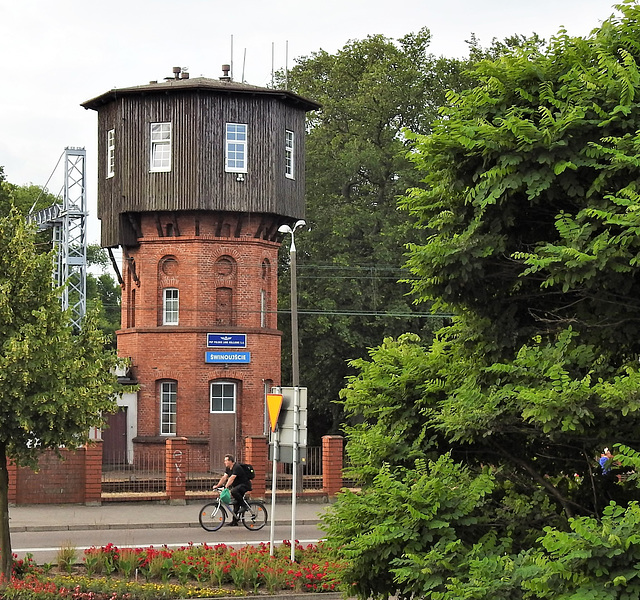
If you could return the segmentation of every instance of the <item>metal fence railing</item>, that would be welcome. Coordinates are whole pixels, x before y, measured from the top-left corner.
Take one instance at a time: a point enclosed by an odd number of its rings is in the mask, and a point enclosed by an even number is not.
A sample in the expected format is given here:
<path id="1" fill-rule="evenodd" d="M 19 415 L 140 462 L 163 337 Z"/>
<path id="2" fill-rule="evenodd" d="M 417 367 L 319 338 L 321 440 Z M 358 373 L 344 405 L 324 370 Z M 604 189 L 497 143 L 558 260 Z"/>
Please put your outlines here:
<path id="1" fill-rule="evenodd" d="M 156 452 L 137 451 L 133 464 L 127 464 L 126 457 L 122 457 L 122 461 L 115 460 L 110 464 L 102 466 L 102 495 L 145 495 L 164 494 L 166 488 L 165 465 L 164 455 Z"/>
<path id="2" fill-rule="evenodd" d="M 161 495 L 166 492 L 165 464 L 165 456 L 163 452 L 142 452 L 137 450 L 133 464 L 127 464 L 126 457 L 103 466 L 102 473 L 102 496 Z M 216 468 L 210 468 L 211 457 L 197 446 L 189 446 L 185 457 L 181 458 L 180 466 L 186 478 L 186 495 L 196 495 L 210 492 L 223 473 L 223 456 L 214 461 Z M 315 491 L 323 489 L 322 472 L 322 447 L 307 447 L 305 460 L 300 463 L 299 479 L 302 483 L 301 491 Z M 276 490 L 291 490 L 293 476 L 291 463 L 279 463 L 277 467 Z M 267 490 L 272 490 L 272 461 L 267 462 L 266 485 Z"/>
<path id="3" fill-rule="evenodd" d="M 313 491 L 323 489 L 322 472 L 322 447 L 306 447 L 306 457 L 300 461 L 299 472 L 299 478 L 302 482 L 302 490 Z M 277 465 L 276 478 L 276 490 L 291 490 L 292 486 L 293 472 L 293 465 L 290 463 L 280 463 Z M 267 477 L 266 486 L 268 490 L 272 490 L 272 482 L 273 464 L 270 460 L 267 464 Z"/>

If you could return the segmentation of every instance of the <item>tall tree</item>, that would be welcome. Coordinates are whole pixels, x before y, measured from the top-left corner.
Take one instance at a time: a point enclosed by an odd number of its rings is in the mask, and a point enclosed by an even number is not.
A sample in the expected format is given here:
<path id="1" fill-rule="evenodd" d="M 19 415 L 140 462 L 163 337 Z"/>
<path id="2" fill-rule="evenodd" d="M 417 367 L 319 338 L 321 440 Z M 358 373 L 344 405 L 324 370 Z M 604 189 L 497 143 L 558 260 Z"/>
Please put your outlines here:
<path id="1" fill-rule="evenodd" d="M 571 38 L 561 31 L 546 47 L 526 44 L 494 60 L 479 63 L 475 72 L 478 83 L 469 90 L 448 95 L 448 105 L 428 136 L 416 136 L 415 162 L 425 182 L 403 201 L 428 236 L 411 246 L 409 262 L 418 299 L 457 315 L 426 349 L 412 336 L 373 349 L 343 394 L 346 410 L 363 421 L 349 428 L 347 450 L 357 472 L 363 473 L 363 493 L 344 495 L 329 518 L 329 539 L 346 551 L 352 563 L 347 577 L 360 597 L 391 594 L 440 598 L 522 598 L 635 597 L 640 554 L 634 530 L 639 524 L 637 472 L 618 480 L 602 472 L 597 460 L 604 445 L 617 447 L 617 460 L 628 470 L 640 467 L 640 385 L 638 329 L 638 149 L 640 145 L 640 4 L 627 2 L 587 38 Z"/>
<path id="2" fill-rule="evenodd" d="M 87 249 L 87 306 L 97 311 L 97 317 L 100 329 L 108 336 L 110 345 L 115 349 L 116 343 L 115 331 L 120 327 L 120 304 L 121 290 L 115 279 L 105 272 L 109 265 L 109 261 L 104 250 L 98 244 L 90 244 Z M 31 213 L 36 213 L 40 210 L 60 203 L 60 199 L 50 193 L 46 189 L 34 184 L 19 186 L 3 180 L 0 196 L 0 216 L 8 216 L 13 206 L 25 217 Z M 46 230 L 38 233 L 36 238 L 40 252 L 48 252 L 52 247 L 52 230 Z M 102 270 L 99 274 L 92 272 L 91 267 Z"/>
<path id="3" fill-rule="evenodd" d="M 312 435 L 337 431 L 342 419 L 335 401 L 349 370 L 347 360 L 364 356 L 367 348 L 377 344 L 387 335 L 397 335 L 408 329 L 429 335 L 435 321 L 438 328 L 443 322 L 429 314 L 426 306 L 414 308 L 406 295 L 410 287 L 396 282 L 409 275 L 402 270 L 404 244 L 414 238 L 408 214 L 397 210 L 397 196 L 418 183 L 413 166 L 406 155 L 413 146 L 402 133 L 404 127 L 426 133 L 448 88 L 460 89 L 463 65 L 459 61 L 437 58 L 427 52 L 431 35 L 426 28 L 396 41 L 377 35 L 350 42 L 333 55 L 321 50 L 301 59 L 288 75 L 288 88 L 322 103 L 322 109 L 309 117 L 307 141 L 307 230 L 297 233 L 301 383 L 307 386 L 314 415 Z M 285 311 L 289 306 L 287 279 L 280 284 L 280 305 Z M 284 345 L 285 380 L 290 362 L 288 345 Z M 288 333 L 289 320 L 280 318 L 282 328 Z"/>
<path id="4" fill-rule="evenodd" d="M 117 410 L 115 397 L 120 389 L 114 370 L 121 362 L 113 351 L 105 350 L 105 338 L 97 327 L 95 313 L 88 314 L 79 333 L 74 335 L 67 314 L 62 311 L 56 290 L 52 286 L 53 255 L 37 251 L 34 239 L 35 233 L 14 208 L 7 217 L 0 218 L 0 554 L 0 570 L 7 579 L 11 576 L 12 559 L 9 526 L 7 461 L 11 460 L 17 464 L 36 467 L 38 456 L 45 448 L 56 452 L 62 446 L 75 449 L 88 441 L 89 429 L 103 425 L 103 414 Z"/>

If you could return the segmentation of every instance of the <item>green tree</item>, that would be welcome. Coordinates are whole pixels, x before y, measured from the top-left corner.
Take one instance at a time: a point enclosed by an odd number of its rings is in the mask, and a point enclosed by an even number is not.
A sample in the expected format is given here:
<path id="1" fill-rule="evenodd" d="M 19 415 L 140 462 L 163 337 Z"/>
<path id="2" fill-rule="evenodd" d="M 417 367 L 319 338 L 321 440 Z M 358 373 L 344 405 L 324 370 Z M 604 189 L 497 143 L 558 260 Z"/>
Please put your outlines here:
<path id="1" fill-rule="evenodd" d="M 117 284 L 113 277 L 104 271 L 110 264 L 105 250 L 96 244 L 89 244 L 87 250 L 87 264 L 89 268 L 94 267 L 100 268 L 103 272 L 96 274 L 87 272 L 87 308 L 97 311 L 99 327 L 107 337 L 112 348 L 116 349 L 116 330 L 120 328 L 121 320 L 121 286 Z"/>
<path id="2" fill-rule="evenodd" d="M 36 468 L 39 454 L 46 449 L 57 451 L 59 447 L 75 448 L 88 442 L 89 428 L 103 424 L 103 414 L 117 410 L 115 397 L 121 389 L 113 370 L 121 363 L 113 351 L 104 350 L 105 338 L 97 327 L 95 313 L 88 314 L 78 335 L 73 333 L 68 316 L 61 309 L 57 291 L 51 284 L 53 256 L 36 250 L 33 231 L 15 208 L 7 217 L 0 218 L 0 528 L 1 572 L 8 578 L 11 572 L 12 555 L 9 529 L 7 460 Z"/>
<path id="3" fill-rule="evenodd" d="M 337 431 L 343 418 L 335 401 L 346 376 L 353 372 L 347 365 L 349 359 L 365 356 L 366 348 L 376 345 L 386 336 L 394 336 L 408 330 L 421 332 L 426 336 L 443 321 L 428 315 L 427 306 L 414 309 L 407 295 L 410 287 L 396 282 L 409 274 L 402 270 L 404 243 L 415 238 L 408 213 L 397 210 L 397 196 L 418 182 L 413 165 L 406 156 L 412 145 L 401 132 L 406 126 L 417 132 L 427 132 L 448 87 L 461 88 L 463 62 L 435 57 L 427 52 L 431 35 L 426 28 L 396 41 L 377 35 L 350 42 L 333 55 L 322 50 L 297 60 L 298 64 L 288 73 L 288 88 L 322 103 L 322 109 L 311 115 L 308 120 L 306 185 L 308 231 L 301 230 L 297 233 L 301 383 L 309 388 L 310 404 L 314 414 L 312 435 Z M 286 311 L 290 305 L 285 242 L 282 263 L 285 277 L 280 286 L 280 308 Z M 285 381 L 290 363 L 289 345 L 283 344 L 283 360 Z M 289 320 L 281 317 L 280 324 L 288 338 Z"/>
<path id="4" fill-rule="evenodd" d="M 8 194 L 8 198 L 4 201 L 0 203 L 0 216 L 8 216 L 12 206 L 14 206 L 25 216 L 30 213 L 35 213 L 54 204 L 61 204 L 61 200 L 44 188 L 31 184 L 21 186 L 9 183 L 5 181 L 3 185 Z"/>
<path id="5" fill-rule="evenodd" d="M 487 323 L 482 335 L 494 339 L 497 348 L 514 349 L 537 333 L 547 335 L 570 326 L 589 338 L 617 350 L 637 344 L 636 328 L 619 325 L 635 321 L 639 299 L 630 273 L 634 268 L 638 242 L 632 230 L 637 179 L 638 79 L 636 30 L 622 31 L 619 20 L 610 19 L 589 38 L 570 38 L 562 31 L 542 53 L 536 44 L 525 46 L 497 61 L 480 62 L 475 73 L 483 84 L 460 94 L 452 93 L 432 136 L 418 138 L 417 166 L 425 176 L 426 189 L 415 189 L 405 204 L 425 228 L 436 232 L 426 244 L 413 245 L 409 264 L 416 279 L 413 288 L 419 299 L 436 298 L 443 305 L 469 311 Z M 623 5 L 628 14 L 636 9 L 633 4 Z"/>
<path id="6" fill-rule="evenodd" d="M 87 297 L 87 308 L 97 310 L 97 319 L 101 330 L 108 336 L 110 345 L 115 349 L 116 343 L 115 332 L 120 326 L 120 306 L 121 288 L 111 276 L 104 272 L 109 266 L 109 260 L 104 250 L 98 244 L 89 244 L 87 250 L 87 268 L 96 267 L 103 271 L 99 274 L 88 271 L 86 275 L 87 285 L 86 291 Z M 60 199 L 50 193 L 42 187 L 32 184 L 21 186 L 2 181 L 0 185 L 0 216 L 8 216 L 13 206 L 25 217 L 29 214 L 59 203 Z M 48 252 L 52 247 L 52 241 L 51 230 L 46 230 L 38 233 L 36 238 L 38 245 L 42 252 Z"/>
<path id="7" fill-rule="evenodd" d="M 494 60 L 480 61 L 473 76 L 477 84 L 465 92 L 453 92 L 430 134 L 413 136 L 417 149 L 412 154 L 425 184 L 412 190 L 402 204 L 418 221 L 426 238 L 410 245 L 409 265 L 417 300 L 456 314 L 454 323 L 425 344 L 406 336 L 372 350 L 342 394 L 346 411 L 363 422 L 347 428 L 347 451 L 364 484 L 362 494 L 345 494 L 328 519 L 328 539 L 346 548 L 352 561 L 350 578 L 359 597 L 393 594 L 437 598 L 628 598 L 637 596 L 637 475 L 619 481 L 602 476 L 597 460 L 602 447 L 619 442 L 617 458 L 626 470 L 640 467 L 640 374 L 638 368 L 638 192 L 640 5 L 628 1 L 587 38 L 571 38 L 561 31 L 546 47 L 527 43 Z M 364 506 L 367 520 L 362 540 L 347 523 L 364 523 Z M 383 547 L 379 558 L 370 550 L 376 542 Z M 371 455 L 373 468 L 362 466 Z"/>

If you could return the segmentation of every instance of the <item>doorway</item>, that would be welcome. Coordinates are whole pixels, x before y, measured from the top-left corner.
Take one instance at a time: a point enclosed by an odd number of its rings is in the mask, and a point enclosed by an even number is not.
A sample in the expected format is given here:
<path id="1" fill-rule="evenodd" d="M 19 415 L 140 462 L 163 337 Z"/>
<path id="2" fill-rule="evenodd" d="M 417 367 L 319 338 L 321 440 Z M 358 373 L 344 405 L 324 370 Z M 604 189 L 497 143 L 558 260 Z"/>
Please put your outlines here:
<path id="1" fill-rule="evenodd" d="M 224 468 L 224 455 L 231 454 L 237 458 L 236 445 L 236 422 L 235 413 L 210 413 L 210 433 L 209 438 L 210 460 L 210 472 L 221 472 Z"/>
<path id="2" fill-rule="evenodd" d="M 111 414 L 107 416 L 107 428 L 102 430 L 103 448 L 103 456 L 102 461 L 103 465 L 123 464 L 127 464 L 127 406 L 122 406 L 118 412 Z"/>

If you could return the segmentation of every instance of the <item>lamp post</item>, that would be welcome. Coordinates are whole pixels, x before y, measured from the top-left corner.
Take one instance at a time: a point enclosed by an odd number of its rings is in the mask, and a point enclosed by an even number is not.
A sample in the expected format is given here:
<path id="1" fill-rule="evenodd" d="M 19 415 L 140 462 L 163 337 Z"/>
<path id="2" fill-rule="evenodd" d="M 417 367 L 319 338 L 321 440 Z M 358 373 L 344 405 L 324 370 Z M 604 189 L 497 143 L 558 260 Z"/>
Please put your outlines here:
<path id="1" fill-rule="evenodd" d="M 292 369 L 292 384 L 294 395 L 294 429 L 293 452 L 292 485 L 291 548 L 291 561 L 295 563 L 295 538 L 297 496 L 297 479 L 299 459 L 299 434 L 300 412 L 299 377 L 298 321 L 297 306 L 297 269 L 295 239 L 294 235 L 296 230 L 306 225 L 305 220 L 298 220 L 292 227 L 285 225 L 279 226 L 278 232 L 291 235 L 290 256 L 290 266 L 291 288 L 290 294 L 291 314 Z"/>

